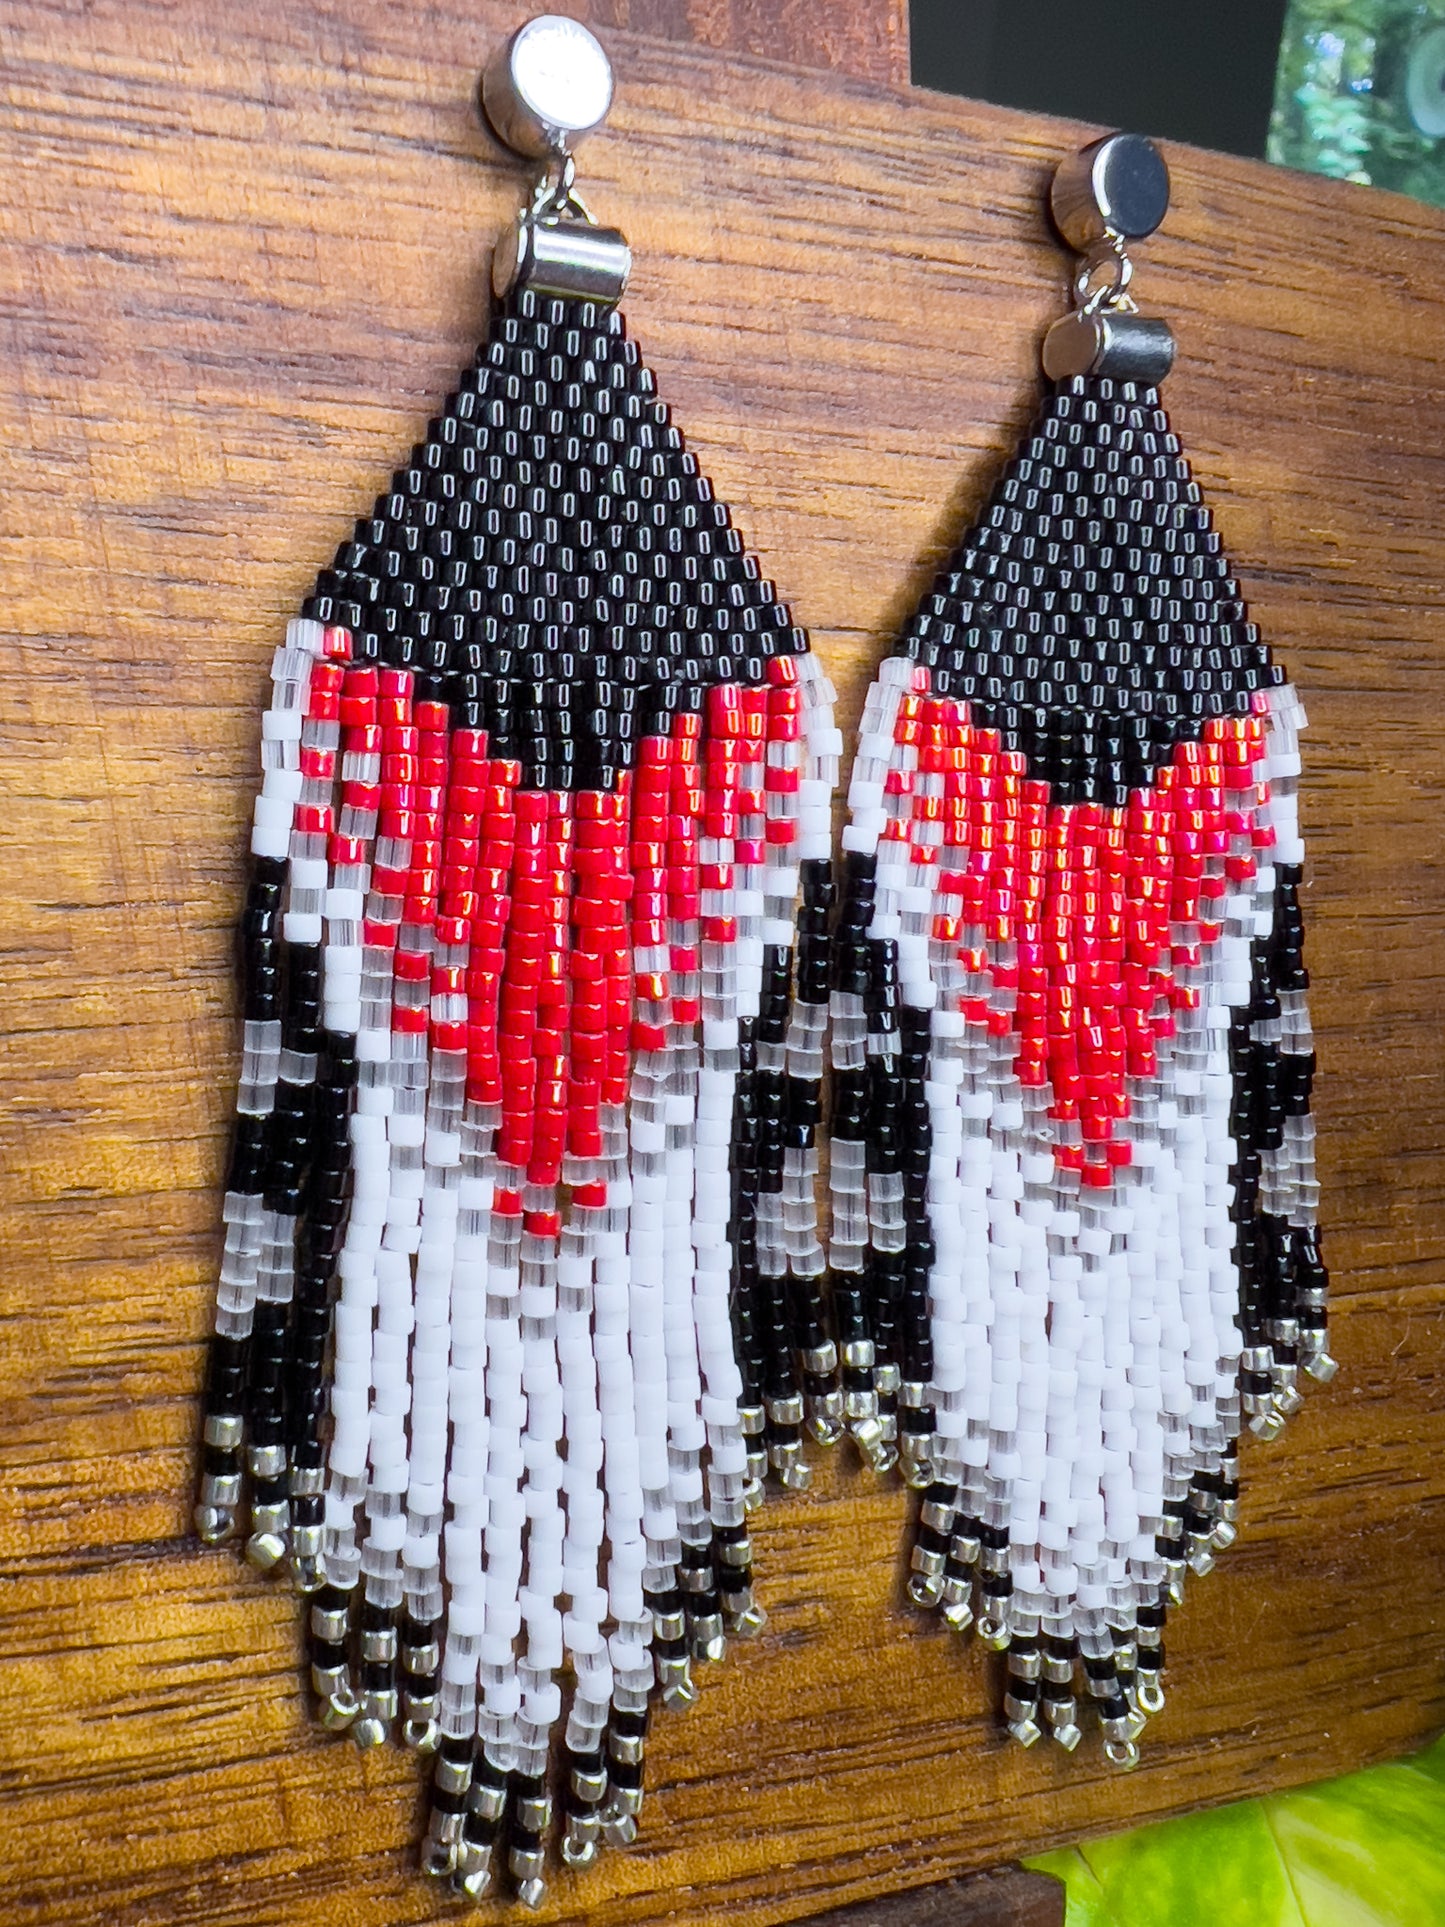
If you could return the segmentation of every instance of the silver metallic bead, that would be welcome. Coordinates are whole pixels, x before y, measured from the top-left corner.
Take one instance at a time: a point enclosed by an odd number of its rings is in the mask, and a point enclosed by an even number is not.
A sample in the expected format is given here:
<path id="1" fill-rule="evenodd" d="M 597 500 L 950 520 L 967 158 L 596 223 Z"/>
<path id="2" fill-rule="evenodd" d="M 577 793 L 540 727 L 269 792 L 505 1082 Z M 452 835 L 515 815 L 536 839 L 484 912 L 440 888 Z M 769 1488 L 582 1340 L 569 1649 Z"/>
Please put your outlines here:
<path id="1" fill-rule="evenodd" d="M 833 1446 L 842 1438 L 844 1427 L 843 1396 L 841 1392 L 830 1392 L 809 1400 L 807 1427 L 812 1437 L 821 1445 Z"/>
<path id="2" fill-rule="evenodd" d="M 986 1647 L 993 1651 L 1000 1652 L 1007 1650 L 1011 1643 L 1011 1635 L 1007 1623 L 996 1615 L 996 1611 L 990 1608 L 978 1622 L 978 1636 Z"/>
<path id="3" fill-rule="evenodd" d="M 387 1737 L 387 1726 L 374 1715 L 369 1714 L 355 1720 L 350 1727 L 351 1735 L 359 1750 L 367 1750 L 383 1744 Z M 460 1816 L 443 1816 L 447 1818 L 456 1818 Z"/>
<path id="4" fill-rule="evenodd" d="M 341 1732 L 350 1729 L 360 1713 L 360 1704 L 347 1683 L 343 1683 L 327 1694 L 320 1712 L 320 1722 L 328 1731 Z M 313 1682 L 317 1673 L 313 1668 Z M 333 1669 L 341 1673 L 345 1669 Z"/>
<path id="5" fill-rule="evenodd" d="M 769 1445 L 769 1459 L 780 1483 L 790 1490 L 803 1491 L 810 1488 L 812 1481 L 812 1469 L 803 1458 L 801 1444 L 795 1441 Z"/>
<path id="6" fill-rule="evenodd" d="M 1165 1697 L 1159 1682 L 1157 1673 L 1141 1675 L 1136 1690 L 1135 1697 L 1140 1711 L 1147 1716 L 1155 1716 L 1164 1709 Z"/>
<path id="7" fill-rule="evenodd" d="M 599 1845 L 596 1838 L 584 1838 L 573 1832 L 576 1821 L 569 1821 L 569 1826 L 561 1844 L 561 1858 L 567 1866 L 579 1870 L 589 1867 L 598 1859 Z"/>
<path id="8" fill-rule="evenodd" d="M 801 1426 L 804 1416 L 802 1395 L 795 1393 L 782 1398 L 769 1398 L 764 1402 L 767 1415 L 774 1424 L 788 1426 Z"/>
<path id="9" fill-rule="evenodd" d="M 726 1637 L 721 1617 L 717 1614 L 709 1614 L 694 1620 L 690 1643 L 692 1657 L 710 1663 L 720 1663 L 726 1656 Z"/>
<path id="10" fill-rule="evenodd" d="M 323 1528 L 315 1525 L 290 1528 L 290 1540 L 293 1568 L 303 1564 L 309 1567 L 320 1567 L 323 1536 Z M 298 1590 L 310 1591 L 318 1589 L 310 1585 L 298 1585 Z"/>
<path id="11" fill-rule="evenodd" d="M 945 1580 L 941 1593 L 942 1616 L 952 1632 L 961 1634 L 967 1631 L 973 1622 L 973 1614 L 971 1600 L 971 1586 L 967 1580 L 953 1578 Z"/>
<path id="12" fill-rule="evenodd" d="M 494 1848 L 490 1842 L 478 1842 L 468 1839 L 464 1833 L 456 1852 L 456 1869 L 459 1874 L 467 1875 L 489 1870 L 492 1864 Z"/>
<path id="13" fill-rule="evenodd" d="M 861 1453 L 873 1471 L 884 1474 L 897 1463 L 897 1454 L 885 1437 L 883 1428 L 874 1408 L 870 1413 L 849 1426 L 851 1434 Z"/>
<path id="14" fill-rule="evenodd" d="M 455 1852 L 453 1848 L 437 1840 L 429 1839 L 423 1843 L 421 1862 L 424 1873 L 430 1878 L 441 1879 L 449 1877 L 453 1871 L 455 1860 Z"/>
<path id="15" fill-rule="evenodd" d="M 644 1759 L 645 1743 L 642 1735 L 626 1734 L 613 1730 L 608 1736 L 608 1753 L 612 1759 L 625 1764 L 638 1764 Z"/>
<path id="16" fill-rule="evenodd" d="M 466 1817 L 461 1813 L 449 1813 L 433 1809 L 428 1820 L 428 1841 L 437 1841 L 453 1849 L 461 1841 Z"/>
<path id="17" fill-rule="evenodd" d="M 659 1685 L 664 1704 L 671 1710 L 681 1711 L 694 1704 L 697 1698 L 697 1689 L 691 1677 L 690 1661 L 685 1658 L 660 1658 L 658 1662 Z"/>
<path id="18" fill-rule="evenodd" d="M 320 1590 L 325 1582 L 325 1573 L 322 1561 L 318 1558 L 308 1558 L 296 1557 L 294 1550 L 291 1564 L 292 1584 L 298 1594 L 309 1595 Z"/>
<path id="19" fill-rule="evenodd" d="M 516 1811 L 519 1824 L 525 1831 L 544 1834 L 550 1826 L 552 1817 L 552 1802 L 549 1795 L 523 1797 L 517 1803 Z"/>
<path id="20" fill-rule="evenodd" d="M 236 1519 L 234 1509 L 200 1503 L 195 1506 L 193 1513 L 193 1524 L 198 1537 L 207 1545 L 218 1545 L 232 1538 L 236 1530 Z"/>
<path id="21" fill-rule="evenodd" d="M 458 1762 L 440 1755 L 434 1770 L 433 1781 L 438 1788 L 448 1793 L 464 1793 L 469 1790 L 472 1778 L 472 1766 L 470 1761 Z"/>
<path id="22" fill-rule="evenodd" d="M 241 1475 L 237 1473 L 206 1473 L 200 1481 L 200 1497 L 201 1507 L 233 1511 L 239 1506 L 241 1495 Z"/>
<path id="23" fill-rule="evenodd" d="M 312 1606 L 309 1617 L 310 1630 L 315 1637 L 329 1643 L 341 1643 L 347 1638 L 349 1629 L 349 1611 L 345 1608 L 328 1608 L 317 1604 Z"/>
<path id="24" fill-rule="evenodd" d="M 420 1717 L 412 1710 L 402 1726 L 402 1742 L 408 1749 L 421 1755 L 429 1755 L 437 1750 L 440 1738 L 440 1730 L 434 1717 Z M 412 1700 L 408 1702 L 410 1710 L 423 1703 Z M 425 1703 L 434 1705 L 433 1701 Z"/>
<path id="25" fill-rule="evenodd" d="M 499 1786 L 485 1779 L 474 1779 L 468 1794 L 468 1809 L 486 1821 L 498 1821 L 505 1815 L 507 1802 L 507 1790 L 505 1785 Z"/>
<path id="26" fill-rule="evenodd" d="M 275 1480 L 283 1476 L 287 1469 L 287 1455 L 285 1447 L 280 1445 L 252 1445 L 248 1455 L 249 1468 L 253 1477 L 259 1480 Z"/>
<path id="27" fill-rule="evenodd" d="M 244 1420 L 240 1415 L 226 1414 L 208 1414 L 204 1423 L 203 1438 L 206 1445 L 225 1450 L 235 1450 L 241 1446 L 244 1438 Z"/>
<path id="28" fill-rule="evenodd" d="M 287 1540 L 278 1532 L 253 1532 L 247 1540 L 245 1556 L 249 1564 L 259 1571 L 269 1571 L 275 1568 L 285 1556 L 287 1551 Z"/>
<path id="29" fill-rule="evenodd" d="M 746 1639 L 754 1638 L 764 1630 L 767 1624 L 767 1614 L 763 1607 L 752 1598 L 750 1588 L 747 1592 L 747 1604 L 729 1616 L 728 1629 L 734 1636 Z"/>
<path id="30" fill-rule="evenodd" d="M 628 1847 L 636 1841 L 638 1829 L 635 1817 L 624 1813 L 606 1815 L 601 1824 L 601 1834 L 608 1844 L 617 1847 Z"/>

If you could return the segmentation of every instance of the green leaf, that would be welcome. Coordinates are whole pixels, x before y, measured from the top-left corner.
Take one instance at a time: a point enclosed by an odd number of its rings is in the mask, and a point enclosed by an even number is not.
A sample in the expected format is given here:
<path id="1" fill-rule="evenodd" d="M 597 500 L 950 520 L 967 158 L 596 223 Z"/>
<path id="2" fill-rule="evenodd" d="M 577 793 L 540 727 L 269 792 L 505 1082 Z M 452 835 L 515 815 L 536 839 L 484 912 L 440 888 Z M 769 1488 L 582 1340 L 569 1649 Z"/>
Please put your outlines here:
<path id="1" fill-rule="evenodd" d="M 1238 1927 L 1309 1927 L 1297 1905 L 1272 1832 L 1258 1803 L 1253 1802 L 1138 1829 L 1128 1834 L 1085 1844 L 1082 1852 L 1103 1891 L 1113 1927 Z"/>
<path id="2" fill-rule="evenodd" d="M 1031 1860 L 1029 1866 L 1065 1881 L 1068 1897 L 1067 1927 L 1445 1927 L 1445 1742 L 1444 1738 L 1413 1761 L 1378 1767 L 1322 1786 L 1150 1826 Z"/>
<path id="3" fill-rule="evenodd" d="M 1445 1780 L 1408 1763 L 1377 1768 L 1324 1786 L 1263 1802 L 1309 1927 L 1431 1927 L 1445 1921 Z"/>

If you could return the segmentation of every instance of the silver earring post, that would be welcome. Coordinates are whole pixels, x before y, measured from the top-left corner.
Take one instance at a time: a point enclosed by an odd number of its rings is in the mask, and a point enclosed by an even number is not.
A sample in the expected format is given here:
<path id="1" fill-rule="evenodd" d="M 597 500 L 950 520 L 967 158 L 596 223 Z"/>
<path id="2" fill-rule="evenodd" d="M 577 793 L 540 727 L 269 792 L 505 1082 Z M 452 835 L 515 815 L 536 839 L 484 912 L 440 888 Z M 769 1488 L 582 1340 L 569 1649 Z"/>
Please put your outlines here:
<path id="1" fill-rule="evenodd" d="M 500 47 L 483 72 L 480 90 L 483 113 L 495 136 L 518 157 L 540 163 L 531 200 L 499 239 L 493 258 L 493 289 L 500 299 L 528 288 L 547 297 L 588 300 L 602 306 L 615 306 L 625 289 L 632 261 L 629 246 L 619 230 L 599 226 L 576 191 L 575 145 L 605 122 L 614 94 L 611 64 L 598 39 L 577 21 L 557 15 L 540 15 L 527 22 Z"/>
<path id="2" fill-rule="evenodd" d="M 1080 256 L 1073 282 L 1074 310 L 1053 325 L 1045 340 L 1042 359 L 1046 375 L 1055 380 L 1090 374 L 1157 387 L 1172 368 L 1175 350 L 1173 335 L 1165 321 L 1139 315 L 1131 290 L 1135 272 L 1128 244 L 1147 238 L 1162 224 L 1169 206 L 1171 184 L 1167 166 L 1155 143 L 1137 135 L 1117 134 L 1090 145 L 1060 165 L 1051 188 L 1051 212 L 1060 236 Z"/>

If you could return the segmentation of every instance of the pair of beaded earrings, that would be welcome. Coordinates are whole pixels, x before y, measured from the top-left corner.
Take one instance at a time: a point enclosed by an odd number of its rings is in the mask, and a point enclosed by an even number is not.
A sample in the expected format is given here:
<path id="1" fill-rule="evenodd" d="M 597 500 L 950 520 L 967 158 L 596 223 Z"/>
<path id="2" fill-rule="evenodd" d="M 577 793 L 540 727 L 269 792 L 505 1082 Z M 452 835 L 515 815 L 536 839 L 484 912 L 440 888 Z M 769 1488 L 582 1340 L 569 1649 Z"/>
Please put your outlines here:
<path id="1" fill-rule="evenodd" d="M 747 1520 L 769 1486 L 807 1487 L 804 1441 L 841 1438 L 918 1490 L 910 1596 L 1008 1656 L 1004 1717 L 1017 1740 L 1075 1746 L 1092 1703 L 1110 1759 L 1127 1767 L 1160 1694 L 1165 1611 L 1234 1536 L 1240 1431 L 1273 1436 L 1299 1402 L 1298 1371 L 1330 1377 L 1316 1208 L 1295 796 L 1301 707 L 1255 630 L 1156 391 L 1174 356 L 1169 328 L 1135 312 L 1128 249 L 1165 216 L 1169 176 L 1150 143 L 1119 135 L 1064 163 L 1052 192 L 1057 227 L 1080 256 L 1073 311 L 1048 334 L 1041 415 L 868 695 L 836 879 L 829 816 L 842 750 L 826 678 L 686 446 L 617 312 L 631 256 L 577 199 L 572 145 L 608 112 L 611 69 L 584 27 L 544 15 L 515 34 L 484 75 L 484 109 L 505 144 L 541 165 L 533 197 L 495 252 L 496 313 L 478 358 L 307 601 L 275 657 L 245 916 L 245 1044 L 195 1521 L 208 1543 L 236 1532 L 249 1473 L 248 1559 L 288 1573 L 308 1602 L 311 1672 L 325 1726 L 435 1754 L 425 1866 L 474 1899 L 505 1871 L 524 1904 L 541 1900 L 557 1784 L 566 1863 L 635 1837 L 650 1704 L 693 1699 L 692 1665 L 760 1627 Z M 827 1252 L 815 1205 L 825 1084 L 829 1119 Z"/>

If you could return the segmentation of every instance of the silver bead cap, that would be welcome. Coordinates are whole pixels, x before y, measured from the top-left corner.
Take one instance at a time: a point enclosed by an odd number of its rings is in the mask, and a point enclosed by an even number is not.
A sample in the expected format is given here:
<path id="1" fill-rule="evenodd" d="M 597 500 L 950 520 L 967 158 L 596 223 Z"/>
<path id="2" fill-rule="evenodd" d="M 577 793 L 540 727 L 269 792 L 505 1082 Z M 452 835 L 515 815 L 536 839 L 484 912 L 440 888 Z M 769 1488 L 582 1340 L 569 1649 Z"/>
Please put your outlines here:
<path id="1" fill-rule="evenodd" d="M 597 38 L 577 20 L 546 13 L 529 20 L 498 49 L 482 74 L 481 97 L 486 118 L 499 139 L 516 154 L 533 160 L 571 153 L 578 141 L 604 123 L 614 95 L 611 63 Z"/>

